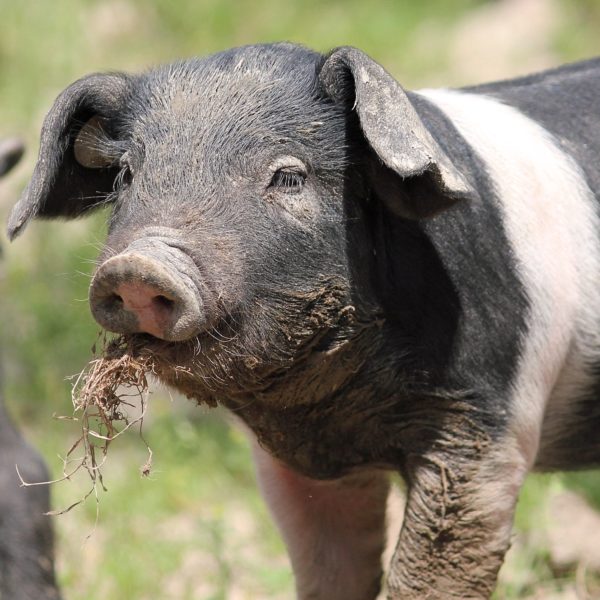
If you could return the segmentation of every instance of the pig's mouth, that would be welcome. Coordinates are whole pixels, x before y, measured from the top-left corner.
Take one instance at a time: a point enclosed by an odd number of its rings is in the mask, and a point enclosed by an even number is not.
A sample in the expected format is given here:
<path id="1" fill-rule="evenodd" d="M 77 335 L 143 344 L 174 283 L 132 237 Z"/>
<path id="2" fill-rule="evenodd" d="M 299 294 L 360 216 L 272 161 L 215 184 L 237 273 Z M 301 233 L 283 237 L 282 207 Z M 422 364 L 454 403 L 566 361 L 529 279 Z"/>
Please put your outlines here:
<path id="1" fill-rule="evenodd" d="M 183 368 L 189 361 L 190 357 L 196 357 L 209 352 L 214 352 L 215 347 L 218 343 L 217 339 L 207 332 L 202 332 L 189 339 L 177 341 L 164 340 L 149 333 L 136 333 L 122 334 L 122 338 L 127 344 L 132 356 L 137 357 L 149 356 L 156 362 L 169 364 L 174 368 Z"/>
<path id="2" fill-rule="evenodd" d="M 215 321 L 214 325 L 199 332 L 190 338 L 182 340 L 165 339 L 145 332 L 139 332 L 120 334 L 133 357 L 150 357 L 153 364 L 158 366 L 162 375 L 167 371 L 195 371 L 201 368 L 206 369 L 207 362 L 213 368 L 225 368 L 225 362 L 231 362 L 231 357 L 241 357 L 243 352 L 237 343 L 239 334 L 233 332 L 231 319 L 223 317 Z"/>

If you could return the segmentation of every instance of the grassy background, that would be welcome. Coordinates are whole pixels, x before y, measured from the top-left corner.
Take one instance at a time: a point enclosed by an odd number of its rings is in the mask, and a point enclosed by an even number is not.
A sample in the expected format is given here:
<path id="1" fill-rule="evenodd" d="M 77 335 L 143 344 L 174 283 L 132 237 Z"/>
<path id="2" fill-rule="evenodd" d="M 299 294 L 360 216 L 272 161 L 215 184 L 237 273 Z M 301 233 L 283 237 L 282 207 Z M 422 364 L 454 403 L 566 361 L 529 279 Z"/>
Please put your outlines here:
<path id="1" fill-rule="evenodd" d="M 29 144 L 26 160 L 0 188 L 0 216 L 4 217 L 30 174 L 35 157 L 40 123 L 57 94 L 74 79 L 97 70 L 139 70 L 155 63 L 257 41 L 292 40 L 325 51 L 341 43 L 359 46 L 385 65 L 406 87 L 469 83 L 518 74 L 600 53 L 600 0 L 456 0 L 452 1 L 310 0 L 299 2 L 188 0 L 56 0 L 49 2 L 0 0 L 0 135 L 20 134 Z M 99 520 L 94 500 L 57 519 L 59 577 L 68 600 L 132 599 L 204 599 L 291 598 L 292 581 L 283 547 L 257 494 L 246 440 L 219 412 L 207 413 L 160 390 L 153 396 L 145 435 L 154 452 L 154 471 L 149 479 L 140 479 L 137 468 L 146 460 L 145 445 L 133 434 L 113 446 L 104 477 L 109 493 L 101 493 Z M 18 242 L 9 246 L 5 238 L 0 239 L 5 255 L 0 302 L 0 329 L 6 374 L 4 382 L 10 408 L 32 442 L 43 451 L 56 475 L 61 471 L 60 459 L 76 435 L 75 425 L 52 420 L 52 413 L 69 414 L 70 385 L 64 376 L 79 372 L 89 358 L 97 332 L 86 303 L 91 264 L 103 237 L 103 216 L 67 224 L 34 224 Z M 552 559 L 552 497 L 572 488 L 600 509 L 600 479 L 596 473 L 531 477 L 521 495 L 513 550 L 502 573 L 497 598 L 568 598 L 582 588 L 582 559 L 558 570 Z M 64 507 L 80 497 L 87 484 L 84 478 L 52 487 L 56 506 Z M 594 586 L 593 573 L 583 571 L 588 586 Z M 586 534 L 597 537 L 600 547 L 600 529 Z"/>

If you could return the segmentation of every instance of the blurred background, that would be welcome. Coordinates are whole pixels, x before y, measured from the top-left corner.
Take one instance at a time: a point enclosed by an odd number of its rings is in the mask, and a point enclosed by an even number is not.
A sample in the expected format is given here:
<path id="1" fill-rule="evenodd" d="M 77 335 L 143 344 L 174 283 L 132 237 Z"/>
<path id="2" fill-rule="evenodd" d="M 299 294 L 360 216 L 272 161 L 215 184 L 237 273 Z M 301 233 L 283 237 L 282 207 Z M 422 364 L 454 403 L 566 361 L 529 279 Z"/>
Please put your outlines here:
<path id="1" fill-rule="evenodd" d="M 383 64 L 407 88 L 466 84 L 509 77 L 600 54 L 600 0 L 402 0 L 221 1 L 217 0 L 57 0 L 51 2 L 0 0 L 0 136 L 19 135 L 26 139 L 28 150 L 22 165 L 0 185 L 0 216 L 3 221 L 27 180 L 36 158 L 40 123 L 58 93 L 72 81 L 92 71 L 145 69 L 151 65 L 247 43 L 290 40 L 324 51 L 341 44 L 357 45 Z M 245 437 L 218 411 L 209 412 L 159 389 L 152 396 L 144 434 L 155 454 L 152 476 L 142 480 L 139 469 L 146 459 L 146 447 L 136 434 L 125 436 L 112 445 L 104 475 L 108 492 L 100 492 L 98 518 L 95 498 L 54 520 L 58 541 L 58 575 L 67 600 L 125 599 L 292 599 L 292 578 L 283 547 L 258 494 Z M 56 477 L 62 472 L 62 457 L 78 434 L 78 424 L 53 419 L 53 414 L 71 415 L 69 375 L 77 374 L 89 360 L 99 331 L 89 313 L 86 296 L 92 264 L 103 238 L 105 215 L 67 224 L 33 224 L 16 243 L 8 245 L 3 226 L 0 241 L 4 254 L 0 293 L 0 339 L 5 369 L 4 386 L 9 408 L 30 441 L 42 451 Z M 600 476 L 598 472 L 531 476 L 521 496 L 512 550 L 503 568 L 496 598 L 600 598 Z M 55 508 L 64 508 L 80 498 L 90 484 L 83 476 L 51 487 Z"/>

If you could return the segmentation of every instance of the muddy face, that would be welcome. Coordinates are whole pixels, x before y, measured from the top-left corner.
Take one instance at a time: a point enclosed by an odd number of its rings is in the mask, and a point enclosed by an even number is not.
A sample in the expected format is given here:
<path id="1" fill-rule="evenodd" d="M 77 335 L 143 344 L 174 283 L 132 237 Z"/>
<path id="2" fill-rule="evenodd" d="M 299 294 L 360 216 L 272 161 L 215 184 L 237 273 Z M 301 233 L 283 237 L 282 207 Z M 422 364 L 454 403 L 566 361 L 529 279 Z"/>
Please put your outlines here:
<path id="1" fill-rule="evenodd" d="M 349 178 L 345 115 L 314 86 L 317 56 L 301 51 L 270 56 L 232 53 L 163 69 L 137 81 L 135 120 L 94 122 L 79 132 L 75 145 L 85 161 L 119 165 L 108 239 L 90 289 L 91 311 L 99 323 L 108 330 L 135 336 L 139 346 L 155 353 L 165 380 L 193 396 L 232 395 L 266 387 L 274 374 L 298 361 L 311 345 L 331 346 L 352 312 L 353 302 L 347 254 L 353 232 L 347 228 L 349 205 L 345 193 Z"/>

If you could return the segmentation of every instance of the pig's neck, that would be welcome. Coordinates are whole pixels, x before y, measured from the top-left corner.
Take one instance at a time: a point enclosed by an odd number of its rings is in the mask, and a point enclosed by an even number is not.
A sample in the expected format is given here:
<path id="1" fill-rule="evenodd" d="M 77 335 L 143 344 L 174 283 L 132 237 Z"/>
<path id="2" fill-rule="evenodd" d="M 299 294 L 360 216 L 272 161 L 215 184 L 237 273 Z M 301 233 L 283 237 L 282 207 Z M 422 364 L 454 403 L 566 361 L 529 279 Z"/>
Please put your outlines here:
<path id="1" fill-rule="evenodd" d="M 319 340 L 318 345 L 285 369 L 275 371 L 257 383 L 257 388 L 220 396 L 220 402 L 241 418 L 254 433 L 260 444 L 272 454 L 296 470 L 314 478 L 329 479 L 364 465 L 397 466 L 403 461 L 402 440 L 383 432 L 397 424 L 399 412 L 406 403 L 407 379 L 398 368 L 400 357 L 385 346 L 387 324 L 376 313 L 356 320 L 343 326 L 344 331 L 335 330 Z M 390 439 L 396 439 L 398 443 L 390 445 Z"/>

